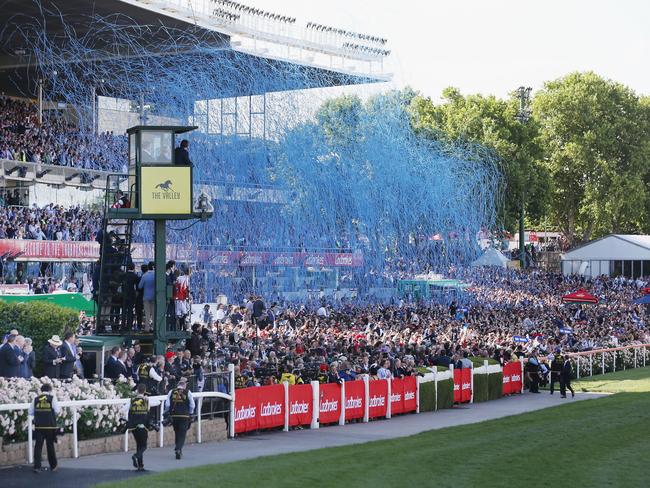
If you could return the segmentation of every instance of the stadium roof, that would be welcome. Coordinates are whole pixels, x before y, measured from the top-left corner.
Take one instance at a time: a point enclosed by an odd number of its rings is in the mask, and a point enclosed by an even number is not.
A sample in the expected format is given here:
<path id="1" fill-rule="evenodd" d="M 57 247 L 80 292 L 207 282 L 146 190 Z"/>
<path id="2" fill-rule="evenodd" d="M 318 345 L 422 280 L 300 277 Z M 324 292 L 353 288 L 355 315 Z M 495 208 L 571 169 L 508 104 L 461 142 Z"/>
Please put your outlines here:
<path id="1" fill-rule="evenodd" d="M 295 59 L 271 53 L 268 49 L 252 52 L 239 47 L 239 41 L 231 43 L 233 35 L 242 34 L 235 29 L 231 32 L 227 27 L 210 24 L 207 17 L 188 16 L 185 12 L 166 8 L 147 2 L 135 0 L 13 0 L 5 0 L 0 3 L 2 18 L 0 26 L 0 90 L 8 95 L 21 95 L 36 96 L 36 59 L 20 32 L 21 27 L 35 21 L 46 25 L 48 37 L 56 43 L 66 42 L 65 25 L 74 25 L 75 35 L 80 38 L 94 34 L 95 23 L 98 18 L 110 18 L 112 22 L 141 25 L 162 26 L 166 28 L 197 32 L 217 48 L 225 48 L 223 56 L 234 55 L 236 51 L 245 56 L 254 64 L 259 64 L 259 70 L 271 69 L 275 72 L 295 72 L 297 65 L 305 74 L 302 86 L 292 86 L 280 77 L 273 84 L 273 77 L 269 77 L 268 83 L 257 87 L 260 93 L 292 89 L 313 88 L 378 82 L 390 79 L 389 75 L 355 73 L 343 65 L 339 68 L 316 65 L 306 56 Z M 93 36 L 93 44 L 97 50 L 97 55 L 73 62 L 86 62 L 101 63 L 103 40 Z M 217 95 L 224 97 L 233 96 L 238 94 L 225 93 Z M 281 43 L 290 39 L 284 38 L 277 41 Z M 107 37 L 105 44 L 107 48 L 110 41 Z M 97 94 L 111 96 L 110 92 Z M 266 36 L 262 32 L 260 41 Z"/>

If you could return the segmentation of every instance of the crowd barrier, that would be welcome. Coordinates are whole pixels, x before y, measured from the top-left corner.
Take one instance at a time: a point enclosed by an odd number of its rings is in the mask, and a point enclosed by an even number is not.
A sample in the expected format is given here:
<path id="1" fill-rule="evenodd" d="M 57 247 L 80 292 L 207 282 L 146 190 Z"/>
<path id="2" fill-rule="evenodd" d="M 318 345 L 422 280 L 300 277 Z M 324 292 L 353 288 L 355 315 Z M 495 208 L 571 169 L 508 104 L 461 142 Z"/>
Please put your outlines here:
<path id="1" fill-rule="evenodd" d="M 320 425 L 335 424 L 343 425 L 347 422 L 356 420 L 365 422 L 377 418 L 390 418 L 394 415 L 418 411 L 419 399 L 419 378 L 415 376 L 389 380 L 370 380 L 364 375 L 362 379 L 348 382 L 321 384 L 315 381 L 305 385 L 293 385 L 285 384 L 245 388 L 235 391 L 235 407 L 232 411 L 232 423 L 235 435 L 249 431 L 284 427 L 284 431 L 296 426 L 308 426 L 317 429 Z"/>

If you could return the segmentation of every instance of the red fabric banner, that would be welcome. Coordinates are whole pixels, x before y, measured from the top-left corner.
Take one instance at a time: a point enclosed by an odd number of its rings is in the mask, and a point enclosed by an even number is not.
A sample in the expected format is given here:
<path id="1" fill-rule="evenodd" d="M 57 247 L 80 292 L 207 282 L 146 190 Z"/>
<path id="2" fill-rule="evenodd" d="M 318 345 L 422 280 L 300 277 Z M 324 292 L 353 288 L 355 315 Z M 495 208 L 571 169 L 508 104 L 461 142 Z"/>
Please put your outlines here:
<path id="1" fill-rule="evenodd" d="M 258 429 L 259 394 L 259 387 L 250 387 L 236 390 L 235 401 L 235 433 L 242 433 Z"/>
<path id="2" fill-rule="evenodd" d="M 258 392 L 259 406 L 258 429 L 267 429 L 280 426 L 284 426 L 285 418 L 285 401 L 284 386 L 280 384 L 272 385 L 260 387 Z"/>
<path id="3" fill-rule="evenodd" d="M 521 364 L 518 362 L 509 362 L 504 365 L 503 370 L 503 394 L 507 395 L 515 393 L 520 393 L 522 385 Z"/>
<path id="4" fill-rule="evenodd" d="M 417 377 L 413 376 L 406 376 L 403 380 L 403 413 L 417 411 L 417 400 L 416 395 L 417 383 Z"/>
<path id="5" fill-rule="evenodd" d="M 471 401 L 471 382 L 472 368 L 463 368 L 461 369 L 454 369 L 454 403 L 463 403 Z"/>
<path id="6" fill-rule="evenodd" d="M 387 409 L 388 403 L 387 399 L 388 395 L 388 380 L 371 380 L 369 383 L 369 418 L 385 417 L 387 413 Z"/>
<path id="7" fill-rule="evenodd" d="M 404 412 L 404 404 L 403 400 L 404 392 L 404 380 L 397 378 L 399 379 L 391 379 L 391 415 L 400 414 Z"/>
<path id="8" fill-rule="evenodd" d="M 312 396 L 312 386 L 309 384 L 305 384 L 301 385 L 295 385 L 289 386 L 289 426 L 310 425 L 311 423 L 313 413 Z"/>
<path id="9" fill-rule="evenodd" d="M 363 418 L 365 407 L 365 388 L 364 381 L 360 380 L 350 381 L 345 383 L 345 419 L 348 420 Z"/>
<path id="10" fill-rule="evenodd" d="M 462 380 L 461 375 L 462 369 L 454 369 L 453 376 L 454 374 L 454 403 L 462 403 L 462 395 L 461 390 Z"/>
<path id="11" fill-rule="evenodd" d="M 341 410 L 341 388 L 339 384 L 333 383 L 328 384 L 321 384 L 319 390 L 319 422 L 322 424 L 334 423 L 339 421 Z"/>

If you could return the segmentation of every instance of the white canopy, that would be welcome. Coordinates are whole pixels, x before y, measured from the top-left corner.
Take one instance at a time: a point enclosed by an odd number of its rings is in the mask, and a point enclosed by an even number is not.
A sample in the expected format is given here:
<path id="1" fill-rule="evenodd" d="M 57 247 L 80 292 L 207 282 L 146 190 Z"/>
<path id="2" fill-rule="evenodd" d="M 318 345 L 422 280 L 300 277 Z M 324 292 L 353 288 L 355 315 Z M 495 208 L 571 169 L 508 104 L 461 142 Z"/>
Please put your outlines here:
<path id="1" fill-rule="evenodd" d="M 488 266 L 507 267 L 507 264 L 509 261 L 501 252 L 494 248 L 490 247 L 484 253 L 484 254 L 470 264 L 474 267 L 483 266 Z"/>

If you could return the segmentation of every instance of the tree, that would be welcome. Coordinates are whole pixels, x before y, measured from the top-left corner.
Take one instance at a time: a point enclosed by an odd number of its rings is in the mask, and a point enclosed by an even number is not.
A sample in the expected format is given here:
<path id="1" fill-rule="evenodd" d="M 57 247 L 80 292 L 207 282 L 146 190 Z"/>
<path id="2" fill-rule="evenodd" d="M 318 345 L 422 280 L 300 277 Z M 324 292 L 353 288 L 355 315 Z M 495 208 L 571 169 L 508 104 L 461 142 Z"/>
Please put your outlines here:
<path id="1" fill-rule="evenodd" d="M 551 201 L 551 215 L 571 242 L 584 241 L 609 233 L 635 233 L 648 231 L 650 138 L 649 107 L 647 100 L 641 101 L 632 90 L 618 83 L 604 79 L 592 72 L 580 73 L 576 72 L 545 84 L 544 89 L 536 95 L 533 104 L 533 115 L 539 125 L 539 141 L 544 153 L 544 162 L 550 173 L 553 184 L 553 197 Z"/>
<path id="2" fill-rule="evenodd" d="M 435 106 L 430 99 L 418 96 L 413 99 L 411 106 L 414 127 L 419 133 L 432 138 L 477 143 L 491 149 L 497 155 L 505 182 L 505 191 L 502 206 L 502 223 L 504 227 L 513 230 L 518 219 L 523 195 L 529 219 L 537 220 L 542 218 L 546 210 L 548 198 L 550 181 L 547 170 L 539 163 L 541 152 L 536 142 L 538 127 L 533 119 L 524 125 L 515 119 L 518 108 L 518 101 L 514 95 L 507 100 L 502 100 L 493 96 L 473 95 L 463 96 L 456 88 L 448 88 L 443 91 L 443 103 Z"/>

